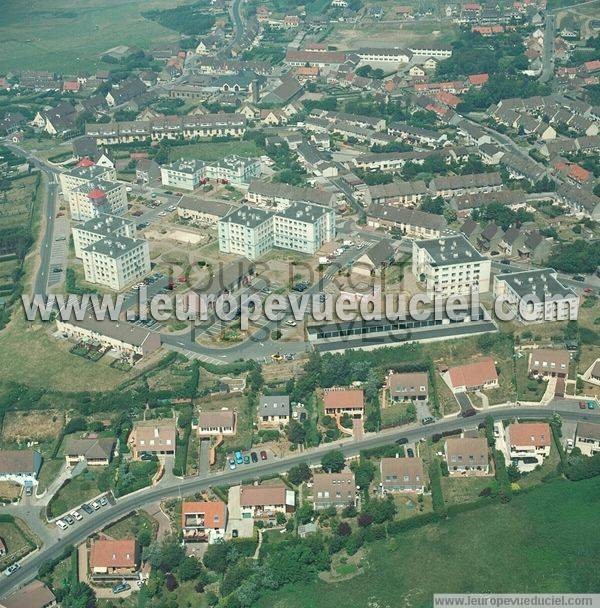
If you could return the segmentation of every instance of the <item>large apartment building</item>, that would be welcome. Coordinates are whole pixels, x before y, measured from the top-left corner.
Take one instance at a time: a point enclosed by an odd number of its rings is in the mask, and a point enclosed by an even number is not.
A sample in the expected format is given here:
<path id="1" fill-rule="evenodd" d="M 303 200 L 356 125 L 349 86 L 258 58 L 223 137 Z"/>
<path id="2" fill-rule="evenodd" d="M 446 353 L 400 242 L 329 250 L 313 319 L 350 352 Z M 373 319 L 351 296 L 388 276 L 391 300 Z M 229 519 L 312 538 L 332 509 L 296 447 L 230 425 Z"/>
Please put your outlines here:
<path id="1" fill-rule="evenodd" d="M 336 195 L 331 192 L 315 188 L 308 188 L 295 186 L 279 183 L 269 182 L 253 181 L 250 185 L 247 194 L 247 200 L 257 205 L 280 208 L 287 206 L 294 202 L 310 203 L 325 206 L 334 206 L 336 199 Z"/>
<path id="2" fill-rule="evenodd" d="M 85 183 L 70 191 L 65 197 L 69 203 L 71 215 L 74 220 L 86 221 L 98 216 L 100 214 L 112 214 L 117 215 L 123 213 L 127 210 L 127 196 L 125 184 L 103 180 L 94 180 Z"/>
<path id="3" fill-rule="evenodd" d="M 506 308 L 518 314 L 517 318 L 524 323 L 534 323 L 546 321 L 573 320 L 577 318 L 579 303 L 579 298 L 571 289 L 566 287 L 558 280 L 556 270 L 545 268 L 495 275 L 493 284 L 494 294 L 496 298 L 502 297 Z"/>
<path id="4" fill-rule="evenodd" d="M 114 236 L 105 238 L 89 245 L 81 251 L 86 281 L 102 285 L 117 291 L 121 291 L 127 286 L 139 280 L 151 271 L 150 256 L 148 241 L 124 236 Z"/>
<path id="5" fill-rule="evenodd" d="M 219 221 L 219 250 L 226 253 L 234 253 L 254 260 L 276 247 L 311 254 L 315 254 L 323 244 L 333 240 L 336 234 L 335 213 L 332 209 L 319 205 L 293 202 L 287 208 L 275 213 L 261 209 L 256 209 L 245 206 L 235 210 Z"/>
<path id="6" fill-rule="evenodd" d="M 479 292 L 488 292 L 490 284 L 491 261 L 483 257 L 467 240 L 462 234 L 443 238 L 418 241 L 413 242 L 412 271 L 417 281 L 425 284 L 427 294 L 431 296 L 438 294 L 446 296 L 457 294 L 469 295 L 472 289 Z"/>
<path id="7" fill-rule="evenodd" d="M 136 230 L 134 221 L 123 217 L 102 213 L 84 223 L 74 226 L 72 232 L 75 253 L 75 257 L 79 258 L 83 258 L 83 250 L 95 243 L 105 238 L 114 237 L 124 237 L 135 238 L 136 234 Z"/>
<path id="8" fill-rule="evenodd" d="M 193 190 L 198 187 L 203 179 L 210 179 L 221 180 L 239 186 L 248 185 L 253 178 L 260 176 L 261 170 L 261 164 L 259 159 L 251 158 L 243 158 L 234 154 L 217 161 L 210 163 L 198 160 L 186 160 L 182 159 L 161 167 L 161 179 L 164 186 L 188 190 Z"/>
<path id="9" fill-rule="evenodd" d="M 61 173 L 59 177 L 63 195 L 66 199 L 70 192 L 89 182 L 101 180 L 113 183 L 116 179 L 116 172 L 114 168 L 97 165 L 87 159 L 83 159 L 77 166 L 67 172 Z"/>

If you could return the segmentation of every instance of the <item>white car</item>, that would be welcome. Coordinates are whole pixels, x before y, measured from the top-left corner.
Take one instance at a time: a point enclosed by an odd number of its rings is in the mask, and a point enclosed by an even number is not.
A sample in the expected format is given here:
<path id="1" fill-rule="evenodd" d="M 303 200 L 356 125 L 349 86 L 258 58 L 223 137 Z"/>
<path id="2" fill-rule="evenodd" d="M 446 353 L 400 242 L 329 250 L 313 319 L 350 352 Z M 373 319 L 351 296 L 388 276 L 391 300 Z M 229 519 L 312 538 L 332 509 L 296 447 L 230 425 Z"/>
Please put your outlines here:
<path id="1" fill-rule="evenodd" d="M 286 324 L 291 327 L 296 327 L 297 325 L 296 321 L 290 320 L 289 319 L 285 321 Z"/>
<path id="2" fill-rule="evenodd" d="M 92 508 L 95 510 L 99 510 L 100 508 L 100 504 L 97 502 L 95 501 L 91 503 Z"/>
<path id="3" fill-rule="evenodd" d="M 164 211 L 160 211 L 158 215 L 161 217 L 163 217 L 167 215 L 168 214 Z"/>
<path id="4" fill-rule="evenodd" d="M 70 512 L 71 517 L 78 521 L 79 521 L 83 520 L 83 516 L 76 510 L 72 510 L 74 511 Z"/>
<path id="5" fill-rule="evenodd" d="M 61 519 L 60 519 L 56 521 L 56 525 L 62 530 L 66 530 L 68 528 L 68 524 L 64 521 Z"/>

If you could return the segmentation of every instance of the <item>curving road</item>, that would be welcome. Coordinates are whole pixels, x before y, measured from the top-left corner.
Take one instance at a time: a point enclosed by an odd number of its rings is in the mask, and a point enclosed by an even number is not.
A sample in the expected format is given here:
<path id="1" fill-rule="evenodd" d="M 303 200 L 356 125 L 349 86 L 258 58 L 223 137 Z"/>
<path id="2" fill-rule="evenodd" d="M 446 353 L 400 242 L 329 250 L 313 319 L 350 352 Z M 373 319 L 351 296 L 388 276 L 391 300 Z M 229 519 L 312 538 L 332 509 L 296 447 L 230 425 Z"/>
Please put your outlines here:
<path id="1" fill-rule="evenodd" d="M 526 419 L 546 418 L 556 413 L 561 415 L 564 420 L 573 421 L 592 420 L 600 422 L 600 410 L 579 410 L 577 400 L 562 399 L 553 401 L 546 407 L 505 405 L 492 408 L 466 419 L 452 416 L 425 427 L 416 425 L 387 429 L 378 433 L 368 434 L 361 440 L 348 439 L 324 445 L 285 457 L 243 466 L 233 470 L 179 480 L 175 479 L 156 486 L 143 489 L 119 499 L 70 528 L 67 534 L 51 545 L 42 548 L 22 560 L 20 570 L 8 578 L 3 576 L 0 582 L 0 596 L 4 596 L 33 579 L 42 564 L 61 555 L 67 546 L 80 544 L 89 536 L 133 511 L 155 502 L 168 498 L 189 495 L 216 485 L 223 486 L 235 485 L 243 481 L 249 481 L 276 473 L 284 473 L 292 466 L 299 463 L 318 464 L 323 454 L 333 448 L 340 449 L 347 457 L 355 456 L 362 450 L 386 445 L 400 438 L 405 438 L 411 443 L 438 433 L 464 428 L 473 428 L 485 420 L 488 414 L 499 420 L 508 416 Z"/>

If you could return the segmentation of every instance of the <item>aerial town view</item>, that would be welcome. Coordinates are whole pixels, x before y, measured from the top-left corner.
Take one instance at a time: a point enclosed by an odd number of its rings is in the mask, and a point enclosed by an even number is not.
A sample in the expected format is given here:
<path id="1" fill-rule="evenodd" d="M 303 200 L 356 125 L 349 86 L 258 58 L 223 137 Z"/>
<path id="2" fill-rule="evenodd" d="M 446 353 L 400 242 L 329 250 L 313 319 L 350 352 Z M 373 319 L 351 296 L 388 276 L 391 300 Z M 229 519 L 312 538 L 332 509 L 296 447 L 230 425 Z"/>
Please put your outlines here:
<path id="1" fill-rule="evenodd" d="M 3 0 L 0 15 L 0 608 L 427 608 L 447 606 L 600 606 L 600 0 L 104 0 Z"/>

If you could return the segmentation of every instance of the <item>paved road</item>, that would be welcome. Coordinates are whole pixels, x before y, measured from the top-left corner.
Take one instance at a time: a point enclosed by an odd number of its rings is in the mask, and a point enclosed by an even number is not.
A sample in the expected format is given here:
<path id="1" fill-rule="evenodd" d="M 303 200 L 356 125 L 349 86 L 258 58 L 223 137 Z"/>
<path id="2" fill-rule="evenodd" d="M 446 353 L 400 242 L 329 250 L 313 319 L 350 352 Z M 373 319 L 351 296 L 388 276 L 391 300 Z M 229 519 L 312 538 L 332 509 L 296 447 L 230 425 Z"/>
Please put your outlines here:
<path id="1" fill-rule="evenodd" d="M 318 464 L 323 454 L 332 449 L 340 449 L 347 457 L 356 456 L 361 450 L 386 445 L 403 437 L 412 443 L 424 437 L 461 428 L 473 428 L 484 421 L 487 414 L 499 419 L 508 417 L 530 419 L 546 418 L 556 412 L 569 421 L 592 420 L 600 422 L 600 410 L 579 411 L 577 400 L 561 399 L 544 407 L 506 406 L 496 407 L 466 419 L 455 417 L 446 418 L 425 427 L 416 425 L 387 429 L 379 433 L 368 434 L 361 440 L 348 439 L 325 445 L 283 458 L 242 466 L 232 471 L 228 470 L 212 475 L 201 475 L 180 481 L 174 480 L 141 490 L 121 498 L 75 525 L 54 544 L 47 546 L 23 559 L 19 570 L 9 578 L 3 577 L 0 581 L 0 597 L 35 578 L 41 564 L 60 556 L 66 547 L 78 544 L 108 525 L 135 510 L 167 498 L 189 495 L 216 485 L 228 486 L 287 471 L 292 466 L 299 463 Z"/>
<path id="2" fill-rule="evenodd" d="M 550 81 L 554 74 L 555 30 L 556 18 L 554 14 L 548 13 L 546 17 L 544 40 L 542 63 L 542 73 L 540 77 L 540 82 L 544 83 Z"/>

